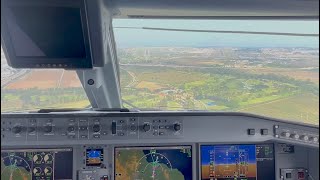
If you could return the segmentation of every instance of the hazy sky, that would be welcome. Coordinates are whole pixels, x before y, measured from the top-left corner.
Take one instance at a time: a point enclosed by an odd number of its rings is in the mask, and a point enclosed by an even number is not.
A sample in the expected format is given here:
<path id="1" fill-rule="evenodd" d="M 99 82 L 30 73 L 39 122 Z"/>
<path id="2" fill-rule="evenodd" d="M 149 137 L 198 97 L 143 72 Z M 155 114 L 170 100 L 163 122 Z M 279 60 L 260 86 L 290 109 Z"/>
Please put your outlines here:
<path id="1" fill-rule="evenodd" d="M 162 31 L 135 29 L 119 29 L 115 28 L 114 31 L 116 38 L 117 47 L 169 46 L 190 47 L 206 47 L 210 46 L 227 47 L 310 47 L 319 48 L 319 37 L 308 37 L 286 36 L 264 35 L 231 34 L 193 32 L 184 32 Z M 302 33 L 312 33 L 319 34 L 319 21 L 299 21 L 289 20 L 285 21 L 258 20 L 161 20 L 139 19 L 116 19 L 112 22 L 114 27 L 147 27 L 170 28 L 195 29 L 210 30 L 222 30 L 245 31 L 281 32 Z"/>

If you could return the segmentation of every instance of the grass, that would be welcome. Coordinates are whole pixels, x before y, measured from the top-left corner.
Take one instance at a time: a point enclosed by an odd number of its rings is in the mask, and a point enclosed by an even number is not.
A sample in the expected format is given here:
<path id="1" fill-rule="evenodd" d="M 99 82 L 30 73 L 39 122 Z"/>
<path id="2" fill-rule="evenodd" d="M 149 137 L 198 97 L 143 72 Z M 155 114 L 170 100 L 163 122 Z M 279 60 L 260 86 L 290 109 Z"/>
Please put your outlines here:
<path id="1" fill-rule="evenodd" d="M 160 89 L 164 88 L 164 87 L 158 84 L 153 82 L 142 81 L 136 85 L 135 88 L 140 89 L 149 89 L 151 91 L 159 90 Z"/>
<path id="2" fill-rule="evenodd" d="M 269 116 L 276 118 L 280 118 L 285 119 L 301 122 L 319 125 L 319 96 L 311 94 L 301 94 L 286 98 L 266 103 L 263 103 L 239 110 L 240 111 Z"/>

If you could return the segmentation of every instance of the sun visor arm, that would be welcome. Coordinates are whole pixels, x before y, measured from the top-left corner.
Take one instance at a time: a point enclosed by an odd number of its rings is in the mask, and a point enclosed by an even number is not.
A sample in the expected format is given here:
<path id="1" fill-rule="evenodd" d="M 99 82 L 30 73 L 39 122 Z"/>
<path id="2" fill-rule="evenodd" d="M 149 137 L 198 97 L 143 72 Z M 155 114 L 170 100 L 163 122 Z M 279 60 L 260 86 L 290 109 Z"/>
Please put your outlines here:
<path id="1" fill-rule="evenodd" d="M 100 0 L 87 1 L 87 12 L 91 14 L 88 17 L 88 26 L 90 37 L 91 45 L 91 50 L 93 57 L 94 62 L 98 62 L 102 64 L 95 64 L 95 67 L 93 69 L 85 70 L 77 70 L 77 73 L 81 82 L 90 101 L 93 108 L 121 108 L 122 106 L 120 88 L 119 68 L 119 64 L 117 58 L 116 48 L 113 34 L 112 25 L 112 17 L 104 1 Z"/>

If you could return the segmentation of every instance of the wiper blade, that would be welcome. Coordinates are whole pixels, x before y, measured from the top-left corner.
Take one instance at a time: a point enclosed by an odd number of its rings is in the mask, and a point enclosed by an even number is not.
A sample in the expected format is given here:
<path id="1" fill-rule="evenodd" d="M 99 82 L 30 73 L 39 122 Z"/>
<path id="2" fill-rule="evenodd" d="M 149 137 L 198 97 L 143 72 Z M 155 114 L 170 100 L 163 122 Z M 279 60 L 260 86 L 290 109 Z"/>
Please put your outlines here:
<path id="1" fill-rule="evenodd" d="M 68 112 L 79 111 L 90 110 L 88 109 L 72 108 L 66 108 L 64 109 L 41 109 L 37 111 L 35 111 L 33 112 L 40 113 L 45 113 L 60 112 Z"/>
<path id="2" fill-rule="evenodd" d="M 236 34 L 252 34 L 271 35 L 290 36 L 304 36 L 319 37 L 319 34 L 305 33 L 292 33 L 274 32 L 268 32 L 250 31 L 236 31 L 218 30 L 210 30 L 192 29 L 165 28 L 145 27 L 115 27 L 113 28 L 124 29 L 137 29 L 150 30 L 165 31 L 169 31 L 188 32 L 198 32 L 213 33 L 217 33 Z"/>
<path id="3" fill-rule="evenodd" d="M 88 109 L 82 108 L 84 109 L 78 108 L 67 108 L 63 109 L 41 109 L 37 111 L 34 112 L 39 113 L 44 113 L 61 112 L 69 112 L 82 111 L 91 110 L 95 111 L 110 112 L 130 112 L 130 110 L 126 108 L 92 108 Z"/>

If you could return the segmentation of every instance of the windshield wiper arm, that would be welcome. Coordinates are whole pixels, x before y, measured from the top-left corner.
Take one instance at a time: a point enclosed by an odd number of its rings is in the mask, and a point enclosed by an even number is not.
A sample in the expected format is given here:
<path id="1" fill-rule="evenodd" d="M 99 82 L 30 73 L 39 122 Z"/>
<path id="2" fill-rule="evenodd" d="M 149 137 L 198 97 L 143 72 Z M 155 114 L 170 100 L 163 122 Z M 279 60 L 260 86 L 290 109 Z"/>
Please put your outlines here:
<path id="1" fill-rule="evenodd" d="M 34 112 L 37 113 L 45 113 L 62 112 L 71 112 L 82 111 L 91 110 L 95 111 L 112 112 L 130 112 L 130 110 L 126 108 L 105 108 L 107 109 L 103 108 L 102 109 L 100 108 L 89 108 L 91 109 L 85 108 L 66 108 L 64 109 L 41 109 L 37 111 Z M 31 113 L 33 113 L 32 111 Z"/>
<path id="2" fill-rule="evenodd" d="M 217 33 L 236 34 L 252 34 L 271 35 L 290 36 L 304 36 L 319 37 L 319 34 L 305 33 L 293 33 L 275 32 L 268 32 L 250 31 L 237 31 L 219 30 L 210 30 L 192 29 L 165 28 L 145 27 L 115 27 L 113 28 L 124 29 L 138 29 L 149 30 L 166 31 L 170 31 L 189 32 L 198 32 L 213 33 Z"/>

